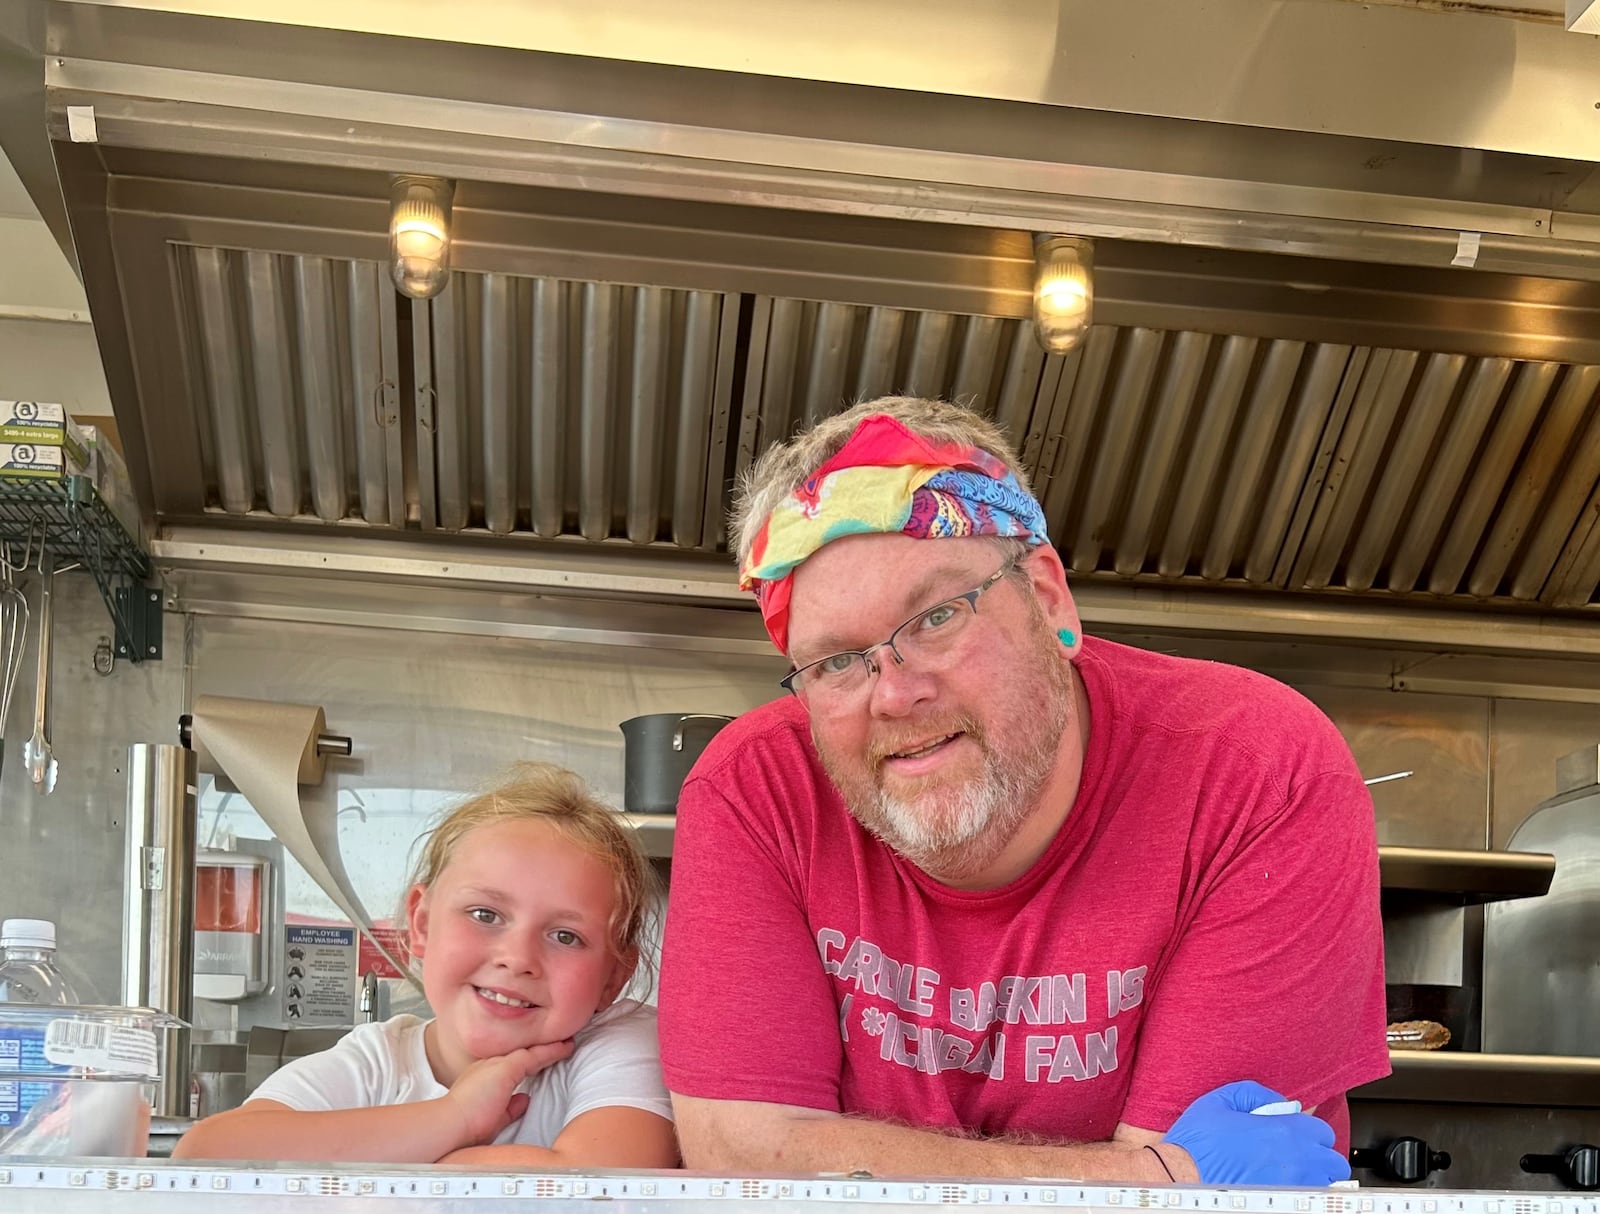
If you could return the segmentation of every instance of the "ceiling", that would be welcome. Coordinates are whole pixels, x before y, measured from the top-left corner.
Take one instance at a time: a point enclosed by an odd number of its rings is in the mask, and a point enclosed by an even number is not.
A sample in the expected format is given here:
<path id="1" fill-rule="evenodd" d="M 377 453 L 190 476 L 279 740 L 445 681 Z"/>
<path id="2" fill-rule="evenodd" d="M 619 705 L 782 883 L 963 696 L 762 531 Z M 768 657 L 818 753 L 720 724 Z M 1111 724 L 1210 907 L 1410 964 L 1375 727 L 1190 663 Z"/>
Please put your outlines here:
<path id="1" fill-rule="evenodd" d="M 407 20 L 408 6 L 350 6 L 344 31 L 295 26 L 296 4 L 250 26 L 204 14 L 209 5 L 36 4 L 54 56 L 42 66 L 38 138 L 6 141 L 46 220 L 71 231 L 136 489 L 162 529 L 475 542 L 514 552 L 622 551 L 699 570 L 725 546 L 729 487 L 765 445 L 863 396 L 902 390 L 966 400 L 999 417 L 1021 449 L 1068 569 L 1089 582 L 1586 614 L 1600 603 L 1600 156 L 1561 122 L 1512 128 L 1539 105 L 1537 71 L 1593 43 L 1542 21 L 1270 3 L 1273 40 L 1311 57 L 1317 32 L 1359 19 L 1432 73 L 1431 47 L 1453 44 L 1518 77 L 1493 119 L 1447 143 L 1385 137 L 1356 109 L 1320 133 L 1301 101 L 1275 125 L 1214 120 L 1264 115 L 1272 90 L 1244 88 L 1227 106 L 1184 117 L 1177 84 L 1145 112 L 1064 105 L 1074 87 L 1051 77 L 1028 102 L 962 76 L 964 96 L 885 87 L 853 59 L 803 80 L 573 54 L 600 32 L 571 24 L 566 51 L 507 45 L 430 43 L 361 23 Z M 457 180 L 453 282 L 432 304 L 401 299 L 386 280 L 387 179 L 403 169 Z M 1032 230 L 1096 236 L 1096 327 L 1078 352 L 1046 358 L 1028 333 Z M 68 108 L 93 106 L 95 138 L 73 137 Z M 1394 88 L 1380 61 L 1346 77 Z M 1089 10 L 1051 5 L 1058 33 Z M 59 194 L 38 187 L 40 142 Z M 1477 257 L 1458 267 L 1465 231 L 1479 236 Z"/>

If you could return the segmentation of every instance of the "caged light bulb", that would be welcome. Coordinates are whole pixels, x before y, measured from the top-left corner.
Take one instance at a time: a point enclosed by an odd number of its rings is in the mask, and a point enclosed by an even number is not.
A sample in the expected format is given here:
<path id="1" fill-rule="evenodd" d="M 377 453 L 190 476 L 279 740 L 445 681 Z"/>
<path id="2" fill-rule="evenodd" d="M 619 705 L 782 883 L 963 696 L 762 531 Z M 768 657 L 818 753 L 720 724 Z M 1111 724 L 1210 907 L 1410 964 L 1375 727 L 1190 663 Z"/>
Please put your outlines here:
<path id="1" fill-rule="evenodd" d="M 1066 353 L 1080 342 L 1091 324 L 1093 311 L 1092 246 L 1087 240 L 1041 234 L 1035 238 L 1034 326 L 1036 338 L 1042 348 L 1051 353 Z"/>
<path id="2" fill-rule="evenodd" d="M 395 285 L 404 294 L 415 299 L 428 299 L 438 295 L 448 285 L 450 273 L 450 222 L 453 193 L 453 184 L 437 177 L 400 176 L 393 179 L 391 191 L 390 242 L 391 274 Z"/>

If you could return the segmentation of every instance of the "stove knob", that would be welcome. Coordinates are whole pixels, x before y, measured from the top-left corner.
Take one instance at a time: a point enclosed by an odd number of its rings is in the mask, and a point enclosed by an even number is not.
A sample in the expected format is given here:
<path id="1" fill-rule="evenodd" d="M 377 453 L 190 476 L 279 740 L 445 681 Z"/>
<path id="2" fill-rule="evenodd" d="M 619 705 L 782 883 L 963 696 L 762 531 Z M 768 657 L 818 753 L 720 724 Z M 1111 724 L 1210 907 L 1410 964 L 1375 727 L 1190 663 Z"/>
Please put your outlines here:
<path id="1" fill-rule="evenodd" d="M 1600 1148 L 1586 1143 L 1565 1149 L 1560 1154 L 1546 1155 L 1529 1154 L 1522 1157 L 1520 1166 L 1525 1173 L 1557 1175 L 1568 1188 L 1583 1191 L 1590 1191 L 1600 1188 Z"/>
<path id="2" fill-rule="evenodd" d="M 1374 1171 L 1381 1179 L 1402 1184 L 1414 1184 L 1423 1181 L 1433 1172 L 1447 1170 L 1452 1164 L 1451 1156 L 1447 1152 L 1433 1151 L 1425 1141 L 1414 1137 L 1401 1137 L 1379 1147 L 1361 1148 L 1352 1151 L 1350 1158 L 1352 1167 Z"/>

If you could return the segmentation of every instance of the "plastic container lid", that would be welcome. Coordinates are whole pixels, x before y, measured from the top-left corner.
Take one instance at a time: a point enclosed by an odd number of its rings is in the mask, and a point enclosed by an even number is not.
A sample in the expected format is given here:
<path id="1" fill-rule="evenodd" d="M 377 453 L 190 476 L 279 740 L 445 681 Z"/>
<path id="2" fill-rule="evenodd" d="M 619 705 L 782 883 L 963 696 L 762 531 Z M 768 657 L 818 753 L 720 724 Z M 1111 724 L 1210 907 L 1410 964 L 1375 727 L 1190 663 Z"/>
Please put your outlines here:
<path id="1" fill-rule="evenodd" d="M 32 1082 L 37 1080 L 156 1081 L 161 1077 L 159 1046 L 163 1029 L 185 1027 L 185 1022 L 166 1013 L 146 1008 L 99 1006 L 58 1006 L 0 1003 L 0 1035 L 15 1038 L 19 1029 L 26 1035 L 20 1054 L 0 1075 L 2 1080 Z"/>
<path id="2" fill-rule="evenodd" d="M 56 946 L 56 925 L 51 921 L 37 919 L 11 918 L 0 923 L 0 947 L 48 948 L 53 950 Z"/>

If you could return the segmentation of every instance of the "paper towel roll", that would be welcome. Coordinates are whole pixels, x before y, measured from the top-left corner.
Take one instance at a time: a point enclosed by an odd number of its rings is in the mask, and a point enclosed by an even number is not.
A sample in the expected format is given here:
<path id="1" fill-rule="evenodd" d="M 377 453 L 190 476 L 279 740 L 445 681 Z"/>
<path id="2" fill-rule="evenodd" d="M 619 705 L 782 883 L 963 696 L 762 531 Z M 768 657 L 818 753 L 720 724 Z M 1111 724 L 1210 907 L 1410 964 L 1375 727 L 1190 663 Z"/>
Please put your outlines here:
<path id="1" fill-rule="evenodd" d="M 326 760 L 317 752 L 317 738 L 326 728 L 322 707 L 216 696 L 199 696 L 194 706 L 191 742 L 201 771 L 225 779 L 236 787 L 301 867 L 396 969 L 407 972 L 371 931 L 371 921 L 345 873 L 338 842 L 336 790 L 323 784 Z"/>
<path id="2" fill-rule="evenodd" d="M 325 716 L 322 707 L 217 696 L 200 696 L 194 709 L 191 741 L 201 772 L 223 776 L 244 792 L 244 780 L 249 779 L 259 787 L 280 786 L 287 771 L 295 776 L 287 788 L 292 794 L 298 784 L 316 785 L 322 782 L 326 764 L 316 747 L 317 736 L 325 731 Z M 264 810 L 245 794 L 260 813 Z"/>

